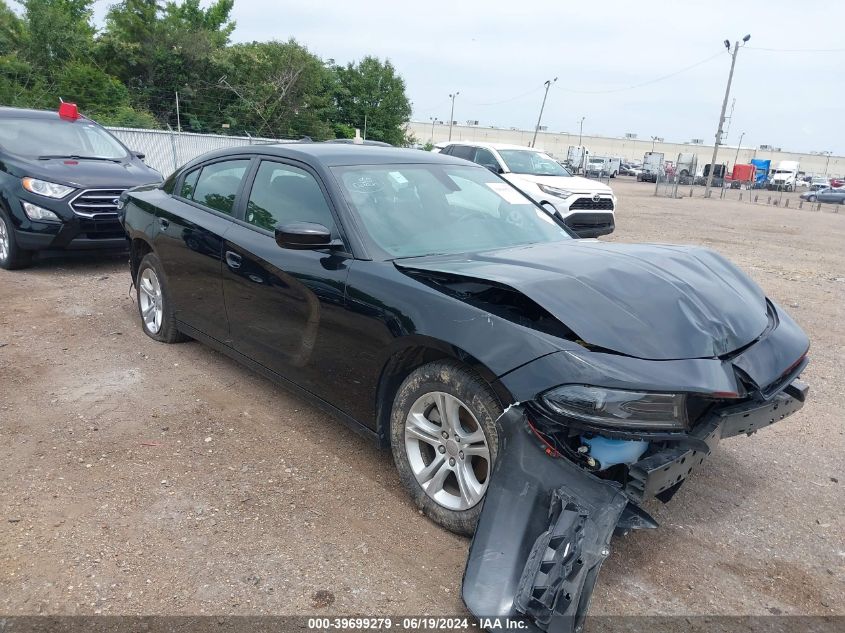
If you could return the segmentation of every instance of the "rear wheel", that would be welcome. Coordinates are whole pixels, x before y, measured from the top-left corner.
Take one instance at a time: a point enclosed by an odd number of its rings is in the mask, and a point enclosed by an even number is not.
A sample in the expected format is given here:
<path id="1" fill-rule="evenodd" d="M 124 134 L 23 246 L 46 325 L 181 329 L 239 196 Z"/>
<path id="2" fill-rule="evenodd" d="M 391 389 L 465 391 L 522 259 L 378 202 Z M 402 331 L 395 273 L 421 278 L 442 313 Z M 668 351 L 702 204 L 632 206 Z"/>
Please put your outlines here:
<path id="1" fill-rule="evenodd" d="M 136 288 L 139 312 L 144 332 L 154 340 L 167 343 L 176 343 L 187 339 L 176 327 L 173 308 L 165 281 L 160 261 L 154 253 L 148 253 L 139 264 L 136 281 Z"/>
<path id="2" fill-rule="evenodd" d="M 32 253 L 19 247 L 16 240 L 12 222 L 4 210 L 0 210 L 0 268 L 11 270 L 23 268 L 31 265 Z"/>
<path id="3" fill-rule="evenodd" d="M 437 361 L 418 368 L 407 377 L 398 390 L 391 415 L 391 443 L 393 455 L 401 480 L 422 512 L 446 529 L 468 536 L 474 532 L 498 448 L 497 420 L 503 409 L 489 386 L 473 372 L 453 361 Z"/>

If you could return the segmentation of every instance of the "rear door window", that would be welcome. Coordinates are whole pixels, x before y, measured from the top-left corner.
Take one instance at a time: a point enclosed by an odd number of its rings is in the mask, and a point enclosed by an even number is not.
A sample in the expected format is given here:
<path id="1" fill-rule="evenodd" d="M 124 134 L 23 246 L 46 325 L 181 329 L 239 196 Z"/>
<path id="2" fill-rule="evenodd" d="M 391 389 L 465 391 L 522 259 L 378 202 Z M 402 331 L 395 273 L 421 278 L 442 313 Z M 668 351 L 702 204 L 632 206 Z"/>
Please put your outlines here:
<path id="1" fill-rule="evenodd" d="M 454 145 L 449 155 L 472 161 L 474 159 L 475 153 L 476 148 L 472 146 L 458 145 Z"/>
<path id="2" fill-rule="evenodd" d="M 196 169 L 185 176 L 180 192 L 180 196 L 189 199 L 193 199 L 193 193 L 196 187 L 197 181 L 200 173 L 200 169 Z"/>
<path id="3" fill-rule="evenodd" d="M 186 191 L 186 185 L 191 186 L 189 179 L 193 176 L 193 172 L 187 175 L 182 188 L 183 196 L 209 208 L 228 215 L 232 215 L 236 198 L 244 176 L 250 163 L 250 159 L 238 159 L 236 160 L 216 162 L 205 166 L 200 171 L 191 191 Z"/>

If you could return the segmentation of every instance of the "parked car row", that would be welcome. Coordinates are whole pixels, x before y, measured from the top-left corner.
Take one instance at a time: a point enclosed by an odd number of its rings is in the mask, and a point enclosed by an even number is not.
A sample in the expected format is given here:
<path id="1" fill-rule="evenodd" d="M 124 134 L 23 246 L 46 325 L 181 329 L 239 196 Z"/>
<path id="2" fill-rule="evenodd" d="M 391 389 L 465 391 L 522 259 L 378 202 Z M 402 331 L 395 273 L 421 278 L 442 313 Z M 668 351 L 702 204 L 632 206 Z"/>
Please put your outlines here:
<path id="1" fill-rule="evenodd" d="M 8 228 L 4 261 L 18 263 L 20 235 L 43 232 L 57 239 L 72 223 L 104 213 L 119 226 L 130 255 L 128 272 L 135 289 L 140 327 L 149 338 L 166 344 L 195 338 L 298 393 L 392 452 L 401 482 L 422 513 L 448 530 L 473 535 L 461 595 L 475 616 L 526 618 L 542 628 L 554 617 L 560 630 L 573 630 L 582 621 L 613 534 L 658 527 L 642 504 L 653 498 L 666 503 L 725 438 L 755 433 L 801 409 L 809 391 L 799 377 L 808 363 L 809 340 L 797 324 L 752 279 L 720 255 L 705 248 L 575 239 L 579 213 L 603 214 L 611 229 L 616 200 L 608 186 L 571 175 L 549 156 L 532 148 L 484 143 L 449 143 L 438 154 L 373 145 L 309 143 L 247 146 L 208 153 L 183 166 L 161 183 L 154 173 L 142 172 L 149 183 L 98 198 L 100 186 L 111 193 L 132 184 L 115 176 L 86 181 L 79 165 L 118 165 L 124 171 L 140 170 L 128 150 L 81 117 L 63 116 L 57 125 L 70 125 L 87 153 L 41 136 L 17 137 L 6 127 L 0 145 L 15 167 L 3 166 L 3 226 Z M 58 126 L 51 134 L 73 136 Z"/>

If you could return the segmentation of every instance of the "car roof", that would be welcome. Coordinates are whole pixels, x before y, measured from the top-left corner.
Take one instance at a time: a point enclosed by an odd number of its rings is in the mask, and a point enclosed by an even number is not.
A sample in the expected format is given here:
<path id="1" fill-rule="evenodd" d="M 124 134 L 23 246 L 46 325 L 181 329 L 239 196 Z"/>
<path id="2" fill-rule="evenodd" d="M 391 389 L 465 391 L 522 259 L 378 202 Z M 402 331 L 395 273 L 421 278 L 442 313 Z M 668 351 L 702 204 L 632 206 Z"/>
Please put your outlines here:
<path id="1" fill-rule="evenodd" d="M 16 118 L 39 119 L 59 119 L 58 110 L 47 110 L 7 107 L 0 107 L 0 118 Z M 80 120 L 84 119 L 89 120 L 85 117 L 80 115 Z"/>
<path id="2" fill-rule="evenodd" d="M 335 143 L 290 142 L 247 146 L 230 148 L 209 153 L 191 161 L 191 165 L 213 159 L 238 154 L 259 154 L 293 159 L 308 163 L 319 163 L 326 167 L 360 165 L 399 164 L 438 164 L 475 165 L 469 161 L 423 150 L 355 144 Z"/>

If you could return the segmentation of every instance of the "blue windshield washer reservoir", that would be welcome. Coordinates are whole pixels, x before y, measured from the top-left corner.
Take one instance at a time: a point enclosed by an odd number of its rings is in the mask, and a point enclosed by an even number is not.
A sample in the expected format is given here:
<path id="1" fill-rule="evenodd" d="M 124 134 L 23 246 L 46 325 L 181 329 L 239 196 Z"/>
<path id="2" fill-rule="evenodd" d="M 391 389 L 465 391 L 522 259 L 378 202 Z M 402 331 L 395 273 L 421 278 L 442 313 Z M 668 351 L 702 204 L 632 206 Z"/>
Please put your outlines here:
<path id="1" fill-rule="evenodd" d="M 631 464 L 639 460 L 648 447 L 649 443 L 645 441 L 613 439 L 601 436 L 595 436 L 591 437 L 581 436 L 582 443 L 589 447 L 589 455 L 599 463 L 601 469 L 605 469 L 618 464 Z"/>

